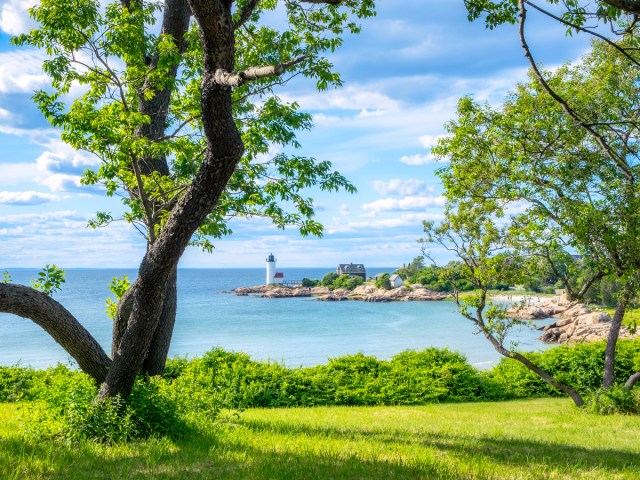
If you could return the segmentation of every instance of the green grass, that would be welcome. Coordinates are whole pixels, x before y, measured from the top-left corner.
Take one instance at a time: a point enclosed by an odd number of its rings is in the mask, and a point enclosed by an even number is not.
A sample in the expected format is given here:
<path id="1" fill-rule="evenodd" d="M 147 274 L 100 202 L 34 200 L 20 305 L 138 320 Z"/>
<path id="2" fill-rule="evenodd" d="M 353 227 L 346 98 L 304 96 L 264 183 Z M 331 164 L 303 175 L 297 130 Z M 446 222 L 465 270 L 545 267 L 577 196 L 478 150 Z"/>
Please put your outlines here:
<path id="1" fill-rule="evenodd" d="M 201 427 L 183 440 L 158 439 L 110 447 L 93 443 L 74 445 L 25 438 L 22 411 L 16 404 L 0 404 L 0 479 L 128 479 L 143 478 L 166 479 L 412 479 L 640 479 L 640 417 L 590 415 L 576 409 L 566 399 L 541 399 L 516 402 L 436 405 L 417 407 L 324 408 L 253 410 L 244 411 L 239 418 L 231 417 L 212 428 Z"/>

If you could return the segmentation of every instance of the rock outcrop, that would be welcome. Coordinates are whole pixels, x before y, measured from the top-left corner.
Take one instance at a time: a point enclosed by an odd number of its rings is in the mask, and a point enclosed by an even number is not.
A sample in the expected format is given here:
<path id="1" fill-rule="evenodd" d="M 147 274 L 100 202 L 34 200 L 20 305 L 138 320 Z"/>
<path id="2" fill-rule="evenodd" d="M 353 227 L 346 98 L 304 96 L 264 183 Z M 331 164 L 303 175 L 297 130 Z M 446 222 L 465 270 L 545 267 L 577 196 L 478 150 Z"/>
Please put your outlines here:
<path id="1" fill-rule="evenodd" d="M 593 311 L 584 305 L 576 302 L 570 302 L 565 296 L 548 298 L 530 297 L 523 302 L 517 304 L 508 311 L 511 316 L 520 319 L 531 319 L 560 318 L 560 320 L 540 328 L 543 332 L 539 338 L 545 342 L 554 343 L 574 343 L 606 339 L 610 329 L 611 317 L 607 312 Z M 620 338 L 634 338 L 626 327 L 621 327 Z"/>
<path id="2" fill-rule="evenodd" d="M 314 297 L 320 301 L 335 301 L 354 300 L 372 302 L 415 301 L 438 301 L 447 298 L 448 294 L 429 290 L 419 285 L 414 285 L 410 288 L 403 286 L 389 290 L 379 289 L 372 285 L 365 284 L 357 287 L 353 290 L 337 289 L 332 291 L 325 287 L 284 287 L 275 285 L 237 288 L 232 292 L 240 296 L 255 295 L 267 298 Z"/>

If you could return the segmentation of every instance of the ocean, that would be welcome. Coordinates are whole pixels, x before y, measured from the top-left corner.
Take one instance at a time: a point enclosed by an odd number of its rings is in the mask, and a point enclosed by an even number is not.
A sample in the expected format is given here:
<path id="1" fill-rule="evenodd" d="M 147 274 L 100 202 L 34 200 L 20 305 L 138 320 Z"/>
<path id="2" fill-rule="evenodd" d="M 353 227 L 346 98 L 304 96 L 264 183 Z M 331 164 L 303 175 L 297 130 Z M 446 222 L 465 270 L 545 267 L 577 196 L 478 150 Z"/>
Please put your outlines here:
<path id="1" fill-rule="evenodd" d="M 498 362 L 500 356 L 481 335 L 476 335 L 472 324 L 458 313 L 454 303 L 450 301 L 371 303 L 353 301 L 339 302 L 319 302 L 309 298 L 271 299 L 232 295 L 229 291 L 238 287 L 264 284 L 265 269 L 180 269 L 178 275 L 178 314 L 169 356 L 196 357 L 215 347 L 248 353 L 253 359 L 281 362 L 290 367 L 324 364 L 331 358 L 360 352 L 386 360 L 403 350 L 433 347 L 448 348 L 463 353 L 477 368 L 487 368 Z M 71 269 L 66 272 L 66 283 L 54 297 L 76 316 L 109 353 L 112 323 L 105 313 L 105 300 L 110 294 L 108 287 L 112 277 L 126 275 L 133 281 L 137 270 Z M 40 328 L 29 320 L 6 314 L 0 314 L 0 365 L 22 365 L 43 368 L 61 363 L 74 364 L 66 352 Z M 512 337 L 520 350 L 541 350 L 549 347 L 537 339 L 539 332 L 521 326 Z M 332 268 L 280 268 L 285 274 L 285 279 L 322 278 Z M 13 282 L 26 284 L 37 275 L 37 270 L 9 269 Z M 391 272 L 394 268 L 372 268 L 366 272 L 371 276 L 381 272 Z"/>

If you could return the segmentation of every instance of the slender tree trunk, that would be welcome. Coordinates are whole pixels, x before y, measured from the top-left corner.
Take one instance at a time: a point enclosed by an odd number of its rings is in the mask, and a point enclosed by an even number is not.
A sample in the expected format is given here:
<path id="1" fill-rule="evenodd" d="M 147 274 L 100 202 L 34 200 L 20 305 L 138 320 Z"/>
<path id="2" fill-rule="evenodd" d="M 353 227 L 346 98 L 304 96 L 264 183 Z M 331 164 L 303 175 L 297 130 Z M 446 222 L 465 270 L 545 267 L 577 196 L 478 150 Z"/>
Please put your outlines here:
<path id="1" fill-rule="evenodd" d="M 630 280 L 624 287 L 612 319 L 606 345 L 603 381 L 602 386 L 603 390 L 607 390 L 613 386 L 615 379 L 615 368 L 616 346 L 625 312 L 633 291 L 633 284 Z"/>
<path id="2" fill-rule="evenodd" d="M 518 352 L 513 352 L 505 348 L 485 327 L 484 322 L 475 320 L 474 322 L 493 346 L 495 350 L 505 357 L 513 359 L 521 363 L 531 371 L 535 373 L 546 382 L 558 390 L 568 395 L 577 407 L 583 407 L 584 401 L 580 394 L 572 387 L 557 380 L 551 375 Z"/>
<path id="3" fill-rule="evenodd" d="M 625 384 L 625 388 L 630 391 L 634 386 L 639 379 L 640 381 L 640 372 L 636 372 L 635 374 L 631 375 L 628 379 Z"/>

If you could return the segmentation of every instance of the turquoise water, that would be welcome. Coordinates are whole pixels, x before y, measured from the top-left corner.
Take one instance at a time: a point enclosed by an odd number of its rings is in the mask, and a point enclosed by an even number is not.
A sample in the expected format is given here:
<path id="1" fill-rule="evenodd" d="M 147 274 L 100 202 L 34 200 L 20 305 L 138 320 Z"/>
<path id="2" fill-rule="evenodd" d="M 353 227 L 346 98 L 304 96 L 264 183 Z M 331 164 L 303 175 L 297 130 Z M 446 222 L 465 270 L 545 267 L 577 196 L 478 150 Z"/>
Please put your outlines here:
<path id="1" fill-rule="evenodd" d="M 186 269 L 179 271 L 179 299 L 177 320 L 170 355 L 197 356 L 216 346 L 229 350 L 246 352 L 255 359 L 279 361 L 289 366 L 325 364 L 328 358 L 360 352 L 386 359 L 406 349 L 421 349 L 432 346 L 449 348 L 464 353 L 471 362 L 482 369 L 498 362 L 499 356 L 483 337 L 474 334 L 472 324 L 457 313 L 453 302 L 399 302 L 391 303 L 339 302 L 319 302 L 309 298 L 277 299 L 264 299 L 256 297 L 239 297 L 226 292 L 237 287 L 264 284 L 265 269 Z M 68 270 L 66 285 L 54 297 L 73 313 L 109 352 L 111 336 L 111 321 L 104 312 L 105 299 L 109 294 L 108 285 L 112 277 L 126 274 L 133 280 L 136 270 Z M 22 364 L 40 368 L 70 361 L 68 355 L 43 331 L 29 320 L 0 313 L 0 365 Z M 536 338 L 539 333 L 523 327 L 515 334 L 521 350 L 536 350 L 548 347 Z M 288 279 L 320 278 L 332 269 L 282 269 Z M 34 270 L 10 270 L 14 283 L 26 283 L 37 274 Z M 368 276 L 393 269 L 378 268 L 368 270 Z"/>

